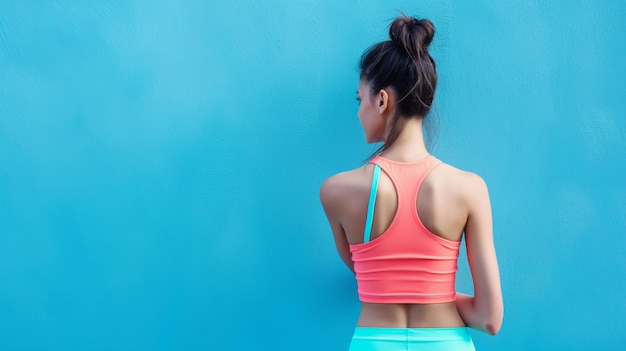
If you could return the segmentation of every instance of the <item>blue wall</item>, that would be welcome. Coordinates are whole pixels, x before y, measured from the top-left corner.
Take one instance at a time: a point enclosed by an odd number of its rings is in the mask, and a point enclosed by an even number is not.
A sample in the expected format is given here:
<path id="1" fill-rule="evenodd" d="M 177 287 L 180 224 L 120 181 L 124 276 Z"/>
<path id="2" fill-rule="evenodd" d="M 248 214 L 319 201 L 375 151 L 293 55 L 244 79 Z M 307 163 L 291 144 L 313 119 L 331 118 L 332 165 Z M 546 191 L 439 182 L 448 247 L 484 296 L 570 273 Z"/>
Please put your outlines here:
<path id="1" fill-rule="evenodd" d="M 440 71 L 437 112 L 441 131 L 433 152 L 448 163 L 482 174 L 490 186 L 506 310 L 503 328 L 496 338 L 473 332 L 478 350 L 611 350 L 626 345 L 626 255 L 626 111 L 623 85 L 626 80 L 626 3 L 622 1 L 520 1 L 516 2 L 408 1 L 275 1 L 263 4 L 256 1 L 214 2 L 200 1 L 52 2 L 0 1 L 0 350 L 246 350 L 258 346 L 275 350 L 346 350 L 358 312 L 355 282 L 335 253 L 331 235 L 318 200 L 318 187 L 329 174 L 357 166 L 370 151 L 356 118 L 357 61 L 364 48 L 386 37 L 387 24 L 400 11 L 430 18 L 438 28 L 432 50 Z M 472 291 L 466 263 L 461 264 L 457 288 Z"/>

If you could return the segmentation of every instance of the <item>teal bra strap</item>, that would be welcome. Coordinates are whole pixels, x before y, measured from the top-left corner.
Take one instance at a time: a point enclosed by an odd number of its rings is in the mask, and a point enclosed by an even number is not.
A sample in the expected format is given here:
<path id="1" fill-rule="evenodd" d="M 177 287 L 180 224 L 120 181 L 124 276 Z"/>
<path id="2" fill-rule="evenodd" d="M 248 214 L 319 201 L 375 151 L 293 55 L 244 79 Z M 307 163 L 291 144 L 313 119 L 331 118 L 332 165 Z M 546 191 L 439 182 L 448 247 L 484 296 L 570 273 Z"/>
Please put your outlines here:
<path id="1" fill-rule="evenodd" d="M 370 241 L 371 231 L 372 224 L 375 204 L 380 172 L 380 165 L 375 165 L 372 182 L 369 200 L 368 206 L 368 210 L 366 220 L 366 224 L 364 232 L 364 243 L 368 242 Z"/>

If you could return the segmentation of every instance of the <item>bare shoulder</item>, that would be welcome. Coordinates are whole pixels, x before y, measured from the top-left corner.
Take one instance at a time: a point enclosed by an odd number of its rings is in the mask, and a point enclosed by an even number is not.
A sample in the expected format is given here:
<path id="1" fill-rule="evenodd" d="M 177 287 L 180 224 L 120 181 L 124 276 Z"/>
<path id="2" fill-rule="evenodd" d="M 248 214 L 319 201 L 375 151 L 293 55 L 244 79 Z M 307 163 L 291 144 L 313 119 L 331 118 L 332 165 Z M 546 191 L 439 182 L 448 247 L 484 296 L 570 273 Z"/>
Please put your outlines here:
<path id="1" fill-rule="evenodd" d="M 352 170 L 339 173 L 327 178 L 322 184 L 320 190 L 320 197 L 322 204 L 326 207 L 348 198 L 356 192 L 361 190 L 364 186 L 369 187 L 366 175 L 366 165 Z"/>
<path id="2" fill-rule="evenodd" d="M 487 193 L 487 187 L 486 183 L 482 177 L 475 173 L 462 170 L 446 163 L 442 163 L 441 165 L 435 168 L 432 172 L 435 177 L 432 177 L 437 184 L 456 193 L 459 196 L 466 199 L 471 199 L 482 193 Z"/>

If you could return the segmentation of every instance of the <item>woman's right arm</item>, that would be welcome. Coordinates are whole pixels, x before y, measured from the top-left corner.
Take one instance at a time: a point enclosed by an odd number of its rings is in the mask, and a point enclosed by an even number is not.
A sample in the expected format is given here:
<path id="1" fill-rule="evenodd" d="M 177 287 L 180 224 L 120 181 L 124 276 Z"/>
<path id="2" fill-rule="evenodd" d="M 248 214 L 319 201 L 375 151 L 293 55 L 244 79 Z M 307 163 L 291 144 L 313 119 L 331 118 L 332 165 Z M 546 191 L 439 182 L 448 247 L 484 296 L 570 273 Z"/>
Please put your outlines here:
<path id="1" fill-rule="evenodd" d="M 468 260 L 474 284 L 474 296 L 457 293 L 456 305 L 461 316 L 468 326 L 493 335 L 498 332 L 502 324 L 504 309 L 500 282 L 500 278 L 493 237 L 491 206 L 487 187 L 483 179 L 471 173 L 468 184 L 466 198 L 468 209 L 468 216 L 465 228 L 465 236 Z"/>

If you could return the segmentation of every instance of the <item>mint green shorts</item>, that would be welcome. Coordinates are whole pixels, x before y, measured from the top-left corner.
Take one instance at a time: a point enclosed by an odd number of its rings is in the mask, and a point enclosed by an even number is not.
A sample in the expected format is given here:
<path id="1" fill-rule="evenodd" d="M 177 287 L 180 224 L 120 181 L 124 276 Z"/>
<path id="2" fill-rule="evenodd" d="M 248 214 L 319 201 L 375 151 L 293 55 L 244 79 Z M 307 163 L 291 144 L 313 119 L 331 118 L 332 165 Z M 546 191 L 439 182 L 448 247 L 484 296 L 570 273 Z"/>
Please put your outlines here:
<path id="1" fill-rule="evenodd" d="M 474 345 L 466 327 L 452 328 L 375 328 L 357 327 L 353 336 L 349 351 L 460 351 L 475 351 Z"/>

